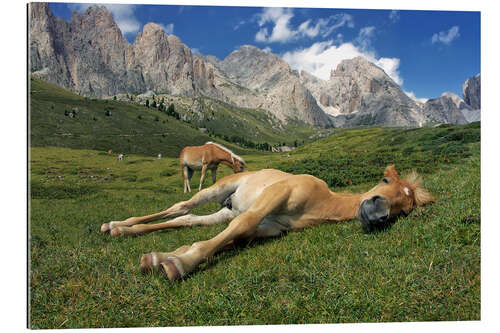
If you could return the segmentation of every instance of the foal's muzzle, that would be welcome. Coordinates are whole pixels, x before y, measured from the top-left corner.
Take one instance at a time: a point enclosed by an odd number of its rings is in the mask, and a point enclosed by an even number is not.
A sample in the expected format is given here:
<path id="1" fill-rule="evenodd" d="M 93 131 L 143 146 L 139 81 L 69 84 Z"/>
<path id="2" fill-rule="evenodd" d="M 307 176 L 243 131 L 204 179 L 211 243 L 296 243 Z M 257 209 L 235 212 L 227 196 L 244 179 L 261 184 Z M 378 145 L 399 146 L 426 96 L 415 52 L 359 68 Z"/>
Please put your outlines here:
<path id="1" fill-rule="evenodd" d="M 372 230 L 373 228 L 384 224 L 388 221 L 390 213 L 390 206 L 388 201 L 386 198 L 377 195 L 369 199 L 363 201 L 359 209 L 358 214 L 358 218 L 368 230 Z"/>

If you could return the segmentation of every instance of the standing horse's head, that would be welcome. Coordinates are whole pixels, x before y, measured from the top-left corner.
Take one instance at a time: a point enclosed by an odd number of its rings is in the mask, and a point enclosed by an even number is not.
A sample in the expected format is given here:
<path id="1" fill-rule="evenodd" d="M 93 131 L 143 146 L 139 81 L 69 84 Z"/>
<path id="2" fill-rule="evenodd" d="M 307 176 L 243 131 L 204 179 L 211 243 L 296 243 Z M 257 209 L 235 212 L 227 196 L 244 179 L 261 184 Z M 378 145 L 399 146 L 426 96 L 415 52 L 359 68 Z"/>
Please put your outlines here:
<path id="1" fill-rule="evenodd" d="M 235 174 L 236 173 L 242 172 L 246 171 L 246 166 L 245 162 L 237 158 L 233 158 L 232 168 Z"/>
<path id="2" fill-rule="evenodd" d="M 404 178 L 400 178 L 393 164 L 386 168 L 384 175 L 380 183 L 362 196 L 362 201 L 358 213 L 358 218 L 363 224 L 365 229 L 371 230 L 378 225 L 383 225 L 392 218 L 396 217 L 402 213 L 409 214 L 415 206 L 421 206 L 436 200 L 427 190 L 422 187 L 422 182 L 416 172 L 413 172 Z"/>

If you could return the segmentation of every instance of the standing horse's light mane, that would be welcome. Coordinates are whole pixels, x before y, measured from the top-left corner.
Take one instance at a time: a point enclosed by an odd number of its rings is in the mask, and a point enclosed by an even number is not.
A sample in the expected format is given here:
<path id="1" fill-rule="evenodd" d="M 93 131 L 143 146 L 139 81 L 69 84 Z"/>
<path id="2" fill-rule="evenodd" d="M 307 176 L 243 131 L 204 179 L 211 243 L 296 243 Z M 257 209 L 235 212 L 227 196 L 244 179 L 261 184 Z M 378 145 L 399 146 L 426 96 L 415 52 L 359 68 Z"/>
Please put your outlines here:
<path id="1" fill-rule="evenodd" d="M 245 165 L 246 164 L 244 160 L 239 156 L 232 152 L 232 151 L 225 147 L 220 144 L 210 141 L 205 143 L 206 144 L 211 144 L 216 146 L 230 154 L 233 159 L 237 159 L 238 160 L 243 164 Z"/>

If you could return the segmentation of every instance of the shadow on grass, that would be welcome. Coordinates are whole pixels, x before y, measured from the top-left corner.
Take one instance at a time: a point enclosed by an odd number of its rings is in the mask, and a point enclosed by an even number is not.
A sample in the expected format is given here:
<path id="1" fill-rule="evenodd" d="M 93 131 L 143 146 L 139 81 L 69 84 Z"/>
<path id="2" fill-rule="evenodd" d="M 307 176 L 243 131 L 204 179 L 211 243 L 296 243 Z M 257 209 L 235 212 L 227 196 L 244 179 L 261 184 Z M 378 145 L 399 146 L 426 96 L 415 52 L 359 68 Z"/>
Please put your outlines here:
<path id="1" fill-rule="evenodd" d="M 395 224 L 397 218 L 393 218 L 383 223 L 372 224 L 368 224 L 362 223 L 362 231 L 366 234 L 375 234 L 387 231 L 388 230 Z"/>

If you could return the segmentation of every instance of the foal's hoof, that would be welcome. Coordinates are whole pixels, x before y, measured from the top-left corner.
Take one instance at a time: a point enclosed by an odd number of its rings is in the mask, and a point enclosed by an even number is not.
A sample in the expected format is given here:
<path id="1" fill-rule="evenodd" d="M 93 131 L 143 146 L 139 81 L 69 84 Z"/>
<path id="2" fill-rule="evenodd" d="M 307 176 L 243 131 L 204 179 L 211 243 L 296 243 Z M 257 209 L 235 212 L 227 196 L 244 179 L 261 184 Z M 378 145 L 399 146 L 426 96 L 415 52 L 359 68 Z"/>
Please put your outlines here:
<path id="1" fill-rule="evenodd" d="M 118 227 L 111 229 L 110 234 L 112 236 L 118 236 L 122 235 L 122 231 L 121 229 L 123 228 L 119 227 Z"/>
<path id="2" fill-rule="evenodd" d="M 120 221 L 110 221 L 112 222 L 102 224 L 101 227 L 101 232 L 103 232 L 103 233 L 112 231 L 116 226 L 115 224 Z"/>
<path id="3" fill-rule="evenodd" d="M 141 256 L 140 263 L 140 269 L 143 274 L 147 274 L 152 273 L 152 272 L 157 270 L 159 266 L 157 254 L 153 252 L 153 253 L 144 254 Z"/>
<path id="4" fill-rule="evenodd" d="M 175 281 L 179 279 L 183 276 L 183 272 L 181 263 L 179 259 L 174 257 L 170 257 L 165 260 L 166 261 L 161 262 L 161 271 L 167 279 L 168 278 L 171 282 Z"/>
<path id="5" fill-rule="evenodd" d="M 103 233 L 107 232 L 111 230 L 111 222 L 109 223 L 105 223 L 101 225 L 101 229 L 100 229 Z"/>

